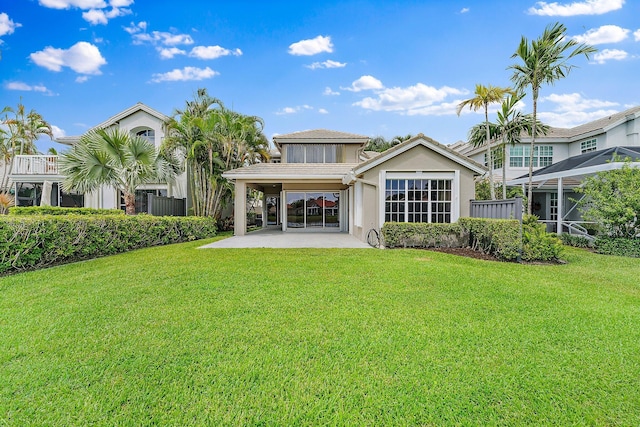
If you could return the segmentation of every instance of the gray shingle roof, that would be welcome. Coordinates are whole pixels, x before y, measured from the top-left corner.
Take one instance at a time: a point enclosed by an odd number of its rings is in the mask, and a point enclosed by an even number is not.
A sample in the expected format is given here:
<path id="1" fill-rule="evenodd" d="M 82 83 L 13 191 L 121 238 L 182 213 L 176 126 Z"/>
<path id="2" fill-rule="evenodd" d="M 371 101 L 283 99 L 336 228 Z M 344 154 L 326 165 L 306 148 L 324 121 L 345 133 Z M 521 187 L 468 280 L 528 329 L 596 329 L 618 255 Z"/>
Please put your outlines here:
<path id="1" fill-rule="evenodd" d="M 356 143 L 363 144 L 370 140 L 368 136 L 354 134 L 329 130 L 323 129 L 317 129 L 278 135 L 273 137 L 274 142 L 277 146 L 282 143 L 310 143 L 316 141 L 323 143 Z"/>

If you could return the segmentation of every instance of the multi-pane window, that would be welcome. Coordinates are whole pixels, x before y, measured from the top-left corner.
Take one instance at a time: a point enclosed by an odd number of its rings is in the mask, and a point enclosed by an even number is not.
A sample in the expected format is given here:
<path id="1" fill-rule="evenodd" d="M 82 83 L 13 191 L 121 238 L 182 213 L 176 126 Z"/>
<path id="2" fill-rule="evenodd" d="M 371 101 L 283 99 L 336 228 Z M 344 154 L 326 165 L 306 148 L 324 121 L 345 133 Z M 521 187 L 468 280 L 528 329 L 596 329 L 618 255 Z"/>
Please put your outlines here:
<path id="1" fill-rule="evenodd" d="M 286 149 L 287 157 L 287 163 L 342 163 L 343 151 L 343 144 L 289 144 Z"/>
<path id="2" fill-rule="evenodd" d="M 502 149 L 500 148 L 494 148 L 496 149 L 492 149 L 491 153 L 493 164 L 493 169 L 501 169 L 503 166 L 503 161 L 502 157 L 503 157 Z M 488 161 L 487 156 L 485 151 L 484 158 L 484 166 L 488 167 Z"/>
<path id="3" fill-rule="evenodd" d="M 151 129 L 146 129 L 136 133 L 136 136 L 138 136 L 144 139 L 153 144 L 155 140 L 155 131 Z"/>
<path id="4" fill-rule="evenodd" d="M 510 167 L 529 167 L 530 155 L 530 146 L 518 145 L 510 147 L 510 156 L 509 163 Z M 543 167 L 551 165 L 553 162 L 553 146 L 535 146 L 534 150 L 533 165 L 535 167 Z"/>
<path id="5" fill-rule="evenodd" d="M 418 222 L 447 223 L 451 222 L 452 200 L 452 180 L 446 179 L 386 179 L 385 208 L 385 222 Z"/>
<path id="6" fill-rule="evenodd" d="M 595 139 L 589 139 L 591 140 L 582 141 L 580 145 L 581 147 L 581 153 L 585 153 L 598 150 L 597 149 L 597 140 Z"/>

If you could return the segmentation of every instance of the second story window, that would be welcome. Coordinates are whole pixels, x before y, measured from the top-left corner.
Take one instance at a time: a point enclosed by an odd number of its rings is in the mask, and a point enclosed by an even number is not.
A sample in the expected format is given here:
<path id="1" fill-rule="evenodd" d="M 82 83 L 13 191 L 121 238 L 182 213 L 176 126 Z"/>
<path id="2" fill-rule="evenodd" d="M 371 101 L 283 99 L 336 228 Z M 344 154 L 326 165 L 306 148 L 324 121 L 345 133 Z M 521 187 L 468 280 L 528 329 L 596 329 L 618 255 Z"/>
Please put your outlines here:
<path id="1" fill-rule="evenodd" d="M 343 163 L 343 146 L 339 144 L 289 144 L 286 149 L 287 157 L 287 163 Z"/>
<path id="2" fill-rule="evenodd" d="M 597 141 L 596 139 L 592 139 L 590 140 L 582 141 L 580 144 L 582 154 L 593 151 L 597 151 Z"/>
<path id="3" fill-rule="evenodd" d="M 136 133 L 136 136 L 138 136 L 148 141 L 153 144 L 155 144 L 155 131 L 152 129 L 146 129 Z"/>
<path id="4" fill-rule="evenodd" d="M 509 167 L 528 167 L 530 159 L 530 146 L 516 145 L 509 148 Z M 533 167 L 543 167 L 551 165 L 553 162 L 553 146 L 547 145 L 540 146 L 534 146 Z"/>

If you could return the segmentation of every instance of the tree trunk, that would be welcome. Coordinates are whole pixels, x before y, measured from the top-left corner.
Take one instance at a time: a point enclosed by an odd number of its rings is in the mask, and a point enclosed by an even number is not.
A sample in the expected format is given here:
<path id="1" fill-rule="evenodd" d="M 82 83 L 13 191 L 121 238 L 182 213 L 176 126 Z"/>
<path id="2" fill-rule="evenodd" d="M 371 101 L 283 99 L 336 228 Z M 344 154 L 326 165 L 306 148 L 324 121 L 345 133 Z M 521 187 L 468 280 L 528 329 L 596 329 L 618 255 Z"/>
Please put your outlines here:
<path id="1" fill-rule="evenodd" d="M 125 213 L 128 215 L 134 215 L 136 214 L 135 209 L 135 194 L 130 193 L 128 192 L 124 192 L 125 208 Z"/>
<path id="2" fill-rule="evenodd" d="M 487 163 L 489 171 L 489 178 L 490 192 L 491 200 L 495 200 L 495 187 L 493 173 L 493 163 L 491 153 L 490 135 L 488 115 L 488 104 L 485 104 L 485 117 L 486 139 L 485 143 L 487 147 L 486 150 Z"/>
<path id="3" fill-rule="evenodd" d="M 506 187 L 506 140 L 503 140 L 502 149 L 502 195 L 504 201 L 507 197 L 506 192 L 507 194 Z"/>
<path id="4" fill-rule="evenodd" d="M 538 90 L 534 87 L 532 91 L 533 99 L 533 126 L 532 137 L 530 147 L 529 172 L 528 179 L 527 206 L 528 204 L 527 212 L 530 216 L 532 213 L 532 185 L 533 163 L 534 156 L 535 142 L 537 131 L 537 106 Z"/>

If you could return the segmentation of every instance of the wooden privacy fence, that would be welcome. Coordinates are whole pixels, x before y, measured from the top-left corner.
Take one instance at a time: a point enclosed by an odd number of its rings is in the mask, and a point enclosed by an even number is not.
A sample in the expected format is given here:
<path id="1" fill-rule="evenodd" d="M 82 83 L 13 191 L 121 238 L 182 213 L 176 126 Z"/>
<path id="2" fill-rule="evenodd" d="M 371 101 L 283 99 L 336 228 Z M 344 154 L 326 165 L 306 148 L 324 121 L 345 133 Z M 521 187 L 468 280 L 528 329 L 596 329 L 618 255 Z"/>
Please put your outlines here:
<path id="1" fill-rule="evenodd" d="M 496 200 L 482 200 L 478 201 L 474 200 L 471 201 L 471 207 L 470 216 L 477 218 L 508 219 L 516 219 L 522 222 L 522 213 L 523 205 L 521 196 L 512 199 Z"/>
<path id="2" fill-rule="evenodd" d="M 148 200 L 147 213 L 151 215 L 160 216 L 186 216 L 186 199 L 181 199 L 170 197 L 165 197 L 148 194 Z"/>

